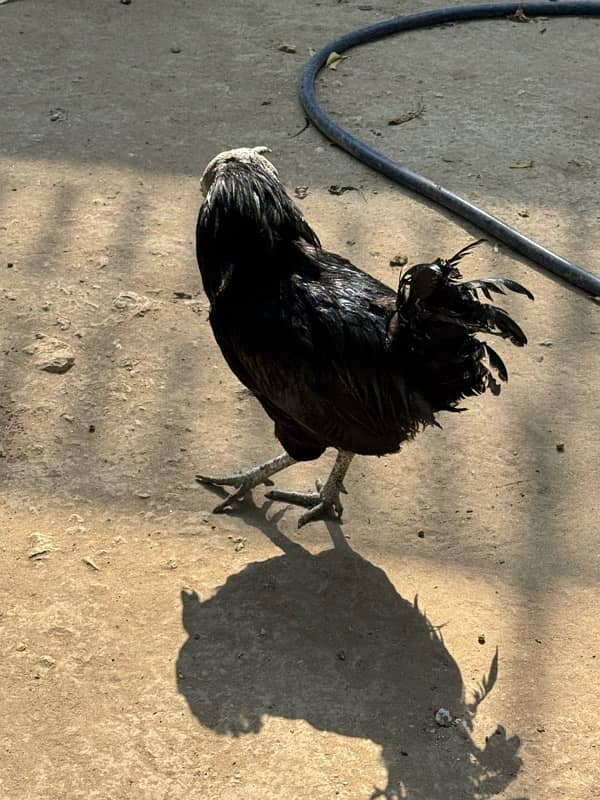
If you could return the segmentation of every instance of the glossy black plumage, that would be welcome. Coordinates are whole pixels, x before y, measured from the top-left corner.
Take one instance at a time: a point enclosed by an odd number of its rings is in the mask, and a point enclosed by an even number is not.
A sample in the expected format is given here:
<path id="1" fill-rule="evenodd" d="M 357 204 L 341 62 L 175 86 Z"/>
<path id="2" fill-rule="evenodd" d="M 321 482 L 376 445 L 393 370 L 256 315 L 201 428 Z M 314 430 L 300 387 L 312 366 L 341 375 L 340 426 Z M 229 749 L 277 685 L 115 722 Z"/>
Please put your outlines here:
<path id="1" fill-rule="evenodd" d="M 213 168 L 197 224 L 197 255 L 203 284 L 211 304 L 210 320 L 215 337 L 232 371 L 256 396 L 275 423 L 275 434 L 291 457 L 302 461 L 318 457 L 328 446 L 363 455 L 391 453 L 425 425 L 434 424 L 437 411 L 454 409 L 465 396 L 500 390 L 494 375 L 506 381 L 506 368 L 496 352 L 475 337 L 478 332 L 499 335 L 521 346 L 527 341 L 522 331 L 502 309 L 478 301 L 478 292 L 487 297 L 507 289 L 531 295 L 515 282 L 496 280 L 461 283 L 457 263 L 470 249 L 466 248 L 451 259 L 414 267 L 401 276 L 397 293 L 335 254 L 326 252 L 282 186 L 269 162 L 259 156 L 247 160 L 223 159 Z"/>

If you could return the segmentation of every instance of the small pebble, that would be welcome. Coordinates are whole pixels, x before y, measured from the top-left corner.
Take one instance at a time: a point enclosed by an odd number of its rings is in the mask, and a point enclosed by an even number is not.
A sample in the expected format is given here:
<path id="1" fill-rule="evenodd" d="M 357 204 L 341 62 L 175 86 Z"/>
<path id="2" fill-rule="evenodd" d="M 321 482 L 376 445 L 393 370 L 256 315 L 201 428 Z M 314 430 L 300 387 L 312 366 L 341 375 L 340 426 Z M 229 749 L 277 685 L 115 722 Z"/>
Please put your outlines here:
<path id="1" fill-rule="evenodd" d="M 480 634 L 478 637 L 478 643 L 481 645 L 485 644 L 486 641 L 485 636 L 484 634 Z"/>
<path id="2" fill-rule="evenodd" d="M 120 0 L 121 4 L 126 5 L 130 5 L 132 0 Z"/>
<path id="3" fill-rule="evenodd" d="M 15 646 L 16 651 L 21 652 L 25 651 L 27 649 L 27 645 L 25 643 L 21 642 Z"/>
<path id="4" fill-rule="evenodd" d="M 422 539 L 425 538 L 425 534 L 424 530 L 419 530 L 417 533 L 418 537 Z"/>
<path id="5" fill-rule="evenodd" d="M 178 54 L 181 53 L 181 48 L 177 45 L 172 45 L 170 49 L 170 52 L 174 54 Z"/>
<path id="6" fill-rule="evenodd" d="M 404 267 L 408 262 L 408 258 L 404 255 L 398 254 L 391 258 L 388 264 L 392 267 Z"/>
<path id="7" fill-rule="evenodd" d="M 565 443 L 563 442 L 560 442 L 556 443 L 556 450 L 559 452 L 564 452 L 565 450 Z"/>
<path id="8" fill-rule="evenodd" d="M 294 54 L 298 51 L 297 50 L 296 46 L 286 43 L 281 43 L 283 44 L 279 45 L 277 49 L 282 52 L 288 53 L 290 54 Z"/>
<path id="9" fill-rule="evenodd" d="M 435 714 L 435 720 L 436 724 L 442 727 L 450 727 L 453 721 L 452 716 L 449 710 L 444 708 L 440 708 Z"/>

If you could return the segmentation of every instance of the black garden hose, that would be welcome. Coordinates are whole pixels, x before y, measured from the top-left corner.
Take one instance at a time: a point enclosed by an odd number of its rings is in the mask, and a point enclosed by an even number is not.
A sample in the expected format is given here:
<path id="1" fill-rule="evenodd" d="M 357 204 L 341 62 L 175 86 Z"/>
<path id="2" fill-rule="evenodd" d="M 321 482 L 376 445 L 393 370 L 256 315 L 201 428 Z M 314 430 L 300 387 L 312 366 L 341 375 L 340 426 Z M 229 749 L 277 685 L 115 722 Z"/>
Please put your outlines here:
<path id="1" fill-rule="evenodd" d="M 316 77 L 332 52 L 341 53 L 353 47 L 406 31 L 449 23 L 509 17 L 521 8 L 526 16 L 600 16 L 600 2 L 596 0 L 553 0 L 540 2 L 508 3 L 504 2 L 452 7 L 398 17 L 368 26 L 344 35 L 321 48 L 305 66 L 301 79 L 300 100 L 307 116 L 324 135 L 356 158 L 397 183 L 421 195 L 459 215 L 541 267 L 593 296 L 600 296 L 600 277 L 562 257 L 522 234 L 504 222 L 405 166 L 397 163 L 353 136 L 331 120 L 319 105 L 315 92 Z"/>

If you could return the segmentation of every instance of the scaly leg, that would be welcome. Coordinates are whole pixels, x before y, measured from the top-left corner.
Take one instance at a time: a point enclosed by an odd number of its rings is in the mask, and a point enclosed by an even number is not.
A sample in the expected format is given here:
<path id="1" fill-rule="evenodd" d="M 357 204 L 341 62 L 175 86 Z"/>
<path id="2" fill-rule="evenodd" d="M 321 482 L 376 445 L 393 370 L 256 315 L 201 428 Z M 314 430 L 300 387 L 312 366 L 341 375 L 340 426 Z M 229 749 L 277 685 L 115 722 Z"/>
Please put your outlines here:
<path id="1" fill-rule="evenodd" d="M 213 513 L 222 513 L 230 506 L 234 500 L 242 500 L 251 489 L 261 484 L 272 485 L 272 481 L 268 480 L 271 476 L 297 462 L 286 451 L 278 456 L 262 464 L 230 476 L 213 476 L 197 475 L 196 480 L 200 483 L 218 486 L 231 486 L 237 489 L 214 508 Z"/>
<path id="2" fill-rule="evenodd" d="M 343 481 L 354 454 L 347 451 L 339 450 L 336 460 L 328 479 L 324 485 L 317 481 L 316 486 L 318 492 L 308 493 L 274 490 L 268 491 L 265 495 L 268 499 L 287 502 L 309 508 L 310 510 L 303 514 L 298 521 L 298 527 L 302 527 L 307 523 L 325 516 L 332 511 L 337 517 L 341 517 L 343 509 L 340 499 L 340 493 L 346 493 Z"/>

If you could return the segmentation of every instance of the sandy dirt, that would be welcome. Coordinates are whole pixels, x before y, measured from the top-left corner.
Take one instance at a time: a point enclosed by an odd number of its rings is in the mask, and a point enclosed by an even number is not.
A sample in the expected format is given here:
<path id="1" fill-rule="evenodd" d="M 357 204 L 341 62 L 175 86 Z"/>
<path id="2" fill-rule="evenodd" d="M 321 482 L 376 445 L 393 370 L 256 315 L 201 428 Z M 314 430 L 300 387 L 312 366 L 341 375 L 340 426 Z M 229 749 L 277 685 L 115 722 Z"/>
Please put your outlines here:
<path id="1" fill-rule="evenodd" d="M 531 337 L 528 349 L 501 347 L 512 377 L 501 398 L 481 397 L 391 458 L 356 459 L 349 473 L 343 525 L 318 523 L 297 531 L 298 510 L 265 501 L 260 490 L 232 515 L 211 515 L 220 494 L 194 484 L 196 471 L 232 471 L 279 452 L 269 420 L 226 368 L 209 330 L 192 244 L 201 172 L 212 155 L 231 146 L 267 144 L 286 185 L 309 187 L 301 208 L 326 244 L 392 285 L 398 276 L 388 261 L 398 253 L 413 262 L 451 254 L 479 233 L 389 183 L 306 129 L 296 98 L 297 80 L 310 48 L 369 22 L 428 7 L 427 3 L 155 0 L 21 0 L 0 7 L 0 321 L 3 356 L 0 389 L 0 687 L 0 797 L 4 800 L 271 800 L 403 798 L 414 800 L 600 798 L 599 630 L 600 306 L 537 271 L 502 247 L 480 248 L 466 265 L 469 276 L 501 274 L 522 281 L 536 293 L 536 303 L 510 297 L 510 309 Z M 411 34 L 358 50 L 320 80 L 320 97 L 336 118 L 370 142 L 592 269 L 600 259 L 598 49 L 600 22 L 570 19 L 516 23 L 497 21 Z M 295 466 L 277 480 L 278 487 L 307 488 L 332 464 L 331 452 L 319 462 Z M 433 716 L 442 707 L 460 722 L 441 728 Z M 421 115 L 399 126 L 387 123 L 423 106 Z M 330 195 L 331 184 L 359 189 Z"/>

